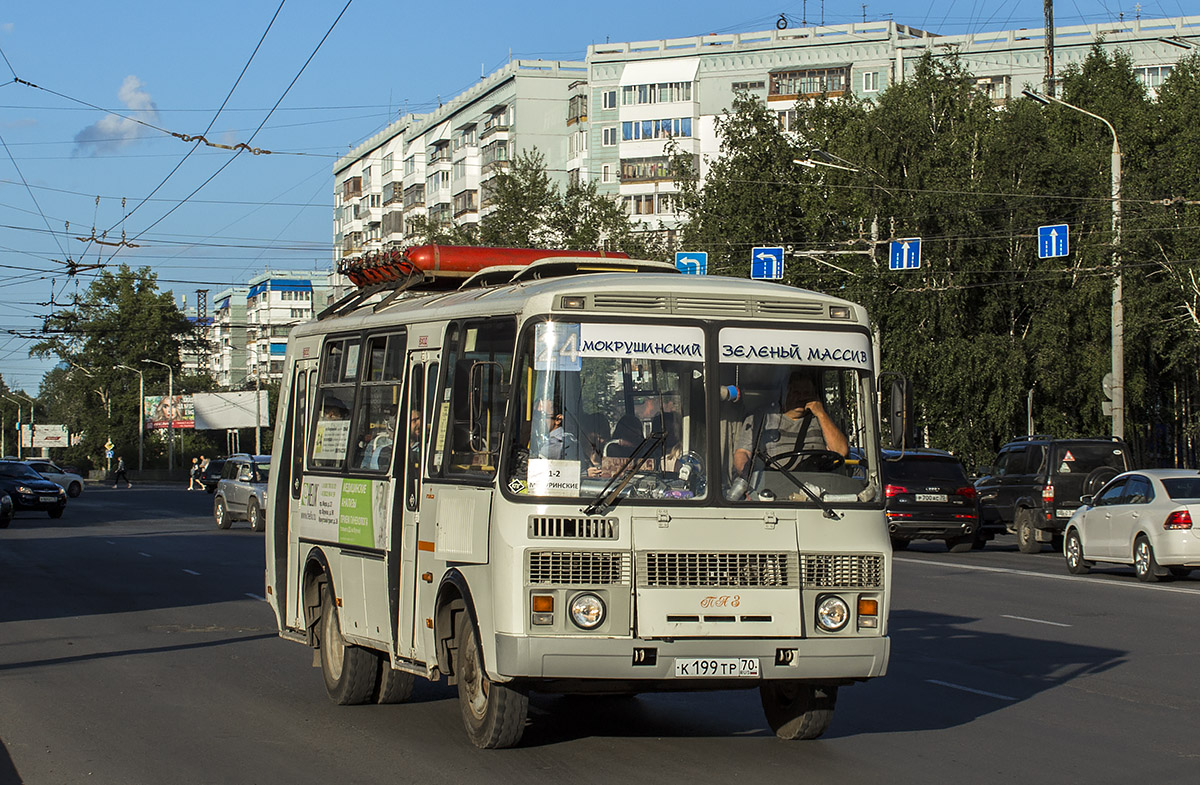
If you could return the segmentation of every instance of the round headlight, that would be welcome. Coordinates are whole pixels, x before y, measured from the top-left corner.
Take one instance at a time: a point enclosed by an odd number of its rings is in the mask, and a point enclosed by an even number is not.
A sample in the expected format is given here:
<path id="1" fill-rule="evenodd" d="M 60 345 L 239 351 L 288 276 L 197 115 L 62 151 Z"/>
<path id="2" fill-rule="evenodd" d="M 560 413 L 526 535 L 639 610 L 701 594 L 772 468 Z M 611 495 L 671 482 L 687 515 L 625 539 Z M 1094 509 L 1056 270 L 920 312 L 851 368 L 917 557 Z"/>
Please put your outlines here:
<path id="1" fill-rule="evenodd" d="M 838 596 L 827 596 L 819 602 L 816 613 L 818 626 L 827 631 L 835 632 L 845 627 L 849 620 L 850 614 L 847 603 Z"/>
<path id="2" fill-rule="evenodd" d="M 24 485 L 19 485 L 21 486 L 17 486 L 15 490 L 19 493 L 27 495 L 33 494 L 33 490 L 29 487 Z"/>
<path id="3" fill-rule="evenodd" d="M 594 594 L 586 593 L 578 595 L 572 599 L 570 606 L 570 615 L 575 624 L 580 628 L 589 630 L 597 628 L 605 619 L 605 606 L 601 599 Z"/>

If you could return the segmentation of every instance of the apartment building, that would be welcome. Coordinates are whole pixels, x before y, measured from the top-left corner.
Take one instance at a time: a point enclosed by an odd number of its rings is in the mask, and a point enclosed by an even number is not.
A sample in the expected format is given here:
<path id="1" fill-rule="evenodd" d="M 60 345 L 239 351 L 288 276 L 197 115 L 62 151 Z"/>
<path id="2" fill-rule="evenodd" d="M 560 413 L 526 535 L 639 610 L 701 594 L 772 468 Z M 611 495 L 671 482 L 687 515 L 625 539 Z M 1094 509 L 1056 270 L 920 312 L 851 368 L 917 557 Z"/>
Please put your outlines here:
<path id="1" fill-rule="evenodd" d="M 820 95 L 870 98 L 911 76 L 921 55 L 959 56 L 981 90 L 998 105 L 1045 81 L 1045 29 L 1027 29 L 945 36 L 888 20 L 735 34 L 592 45 L 583 63 L 512 62 L 427 116 L 406 115 L 335 163 L 335 257 L 344 259 L 406 243 L 411 215 L 460 224 L 477 222 L 488 210 L 488 182 L 520 150 L 536 146 L 545 156 L 548 172 L 561 187 L 572 181 L 598 180 L 600 191 L 620 200 L 635 222 L 650 231 L 678 226 L 667 141 L 696 158 L 702 177 L 720 150 L 714 120 L 730 107 L 738 91 L 759 97 L 776 112 L 785 130 L 794 123 L 798 106 Z M 1128 53 L 1152 94 L 1180 59 L 1200 46 L 1200 15 L 1061 27 L 1053 29 L 1055 74 L 1083 61 L 1098 40 L 1104 48 Z"/>
<path id="2" fill-rule="evenodd" d="M 245 383 L 282 378 L 288 333 L 295 324 L 315 318 L 323 308 L 332 302 L 339 286 L 340 276 L 328 270 L 305 271 L 268 271 L 250 279 L 245 293 Z M 230 311 L 231 324 L 235 314 L 231 302 Z"/>
<path id="3" fill-rule="evenodd" d="M 249 287 L 232 287 L 219 292 L 213 300 L 212 322 L 208 337 L 210 353 L 208 371 L 222 388 L 237 389 L 245 385 L 247 377 L 247 357 L 246 336 L 247 330 L 246 303 Z"/>

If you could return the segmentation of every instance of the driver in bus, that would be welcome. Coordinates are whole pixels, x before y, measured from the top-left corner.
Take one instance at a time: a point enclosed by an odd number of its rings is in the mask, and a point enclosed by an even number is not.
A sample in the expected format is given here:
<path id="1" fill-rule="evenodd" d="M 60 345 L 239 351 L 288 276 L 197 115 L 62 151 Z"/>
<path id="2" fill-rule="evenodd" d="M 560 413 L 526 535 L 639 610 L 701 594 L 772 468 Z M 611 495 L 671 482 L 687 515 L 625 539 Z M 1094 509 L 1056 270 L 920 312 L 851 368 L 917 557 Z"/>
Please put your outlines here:
<path id="1" fill-rule="evenodd" d="M 539 400 L 535 408 L 535 417 L 540 416 L 544 421 L 544 426 L 535 429 L 529 455 L 534 458 L 543 458 L 553 460 L 579 460 L 579 446 L 577 437 L 565 429 L 563 413 L 558 405 L 548 400 Z"/>
<path id="2" fill-rule="evenodd" d="M 800 451 L 831 451 L 845 458 L 849 453 L 849 441 L 826 410 L 819 394 L 816 374 L 813 370 L 797 369 L 790 374 L 782 407 L 774 401 L 765 409 L 746 418 L 736 436 L 733 462 L 736 476 L 744 477 L 756 446 L 772 457 Z"/>

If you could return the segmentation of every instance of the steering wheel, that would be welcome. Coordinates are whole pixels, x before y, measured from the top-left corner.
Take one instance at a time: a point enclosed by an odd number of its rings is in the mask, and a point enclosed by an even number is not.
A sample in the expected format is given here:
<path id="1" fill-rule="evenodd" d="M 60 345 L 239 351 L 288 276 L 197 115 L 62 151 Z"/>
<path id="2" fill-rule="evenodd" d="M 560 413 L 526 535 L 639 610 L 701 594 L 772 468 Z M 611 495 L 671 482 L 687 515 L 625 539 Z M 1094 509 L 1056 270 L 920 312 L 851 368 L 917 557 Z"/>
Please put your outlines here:
<path id="1" fill-rule="evenodd" d="M 800 449 L 772 456 L 775 461 L 785 469 L 791 471 L 833 472 L 839 470 L 845 463 L 845 458 L 839 453 L 824 449 Z"/>

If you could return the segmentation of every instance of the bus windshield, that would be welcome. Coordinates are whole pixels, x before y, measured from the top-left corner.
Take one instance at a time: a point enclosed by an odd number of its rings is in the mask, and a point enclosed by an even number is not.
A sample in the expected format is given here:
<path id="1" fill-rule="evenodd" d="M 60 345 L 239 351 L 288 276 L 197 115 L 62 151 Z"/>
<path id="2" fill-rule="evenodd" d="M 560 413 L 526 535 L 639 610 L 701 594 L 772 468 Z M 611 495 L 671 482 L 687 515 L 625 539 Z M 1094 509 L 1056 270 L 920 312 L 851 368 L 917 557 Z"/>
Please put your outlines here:
<path id="1" fill-rule="evenodd" d="M 615 479 L 625 484 L 621 495 L 646 498 L 703 499 L 711 492 L 705 467 L 704 332 L 700 327 L 558 322 L 546 321 L 529 330 L 515 378 L 515 430 L 510 441 L 507 486 L 514 493 L 538 496 L 593 497 Z"/>

